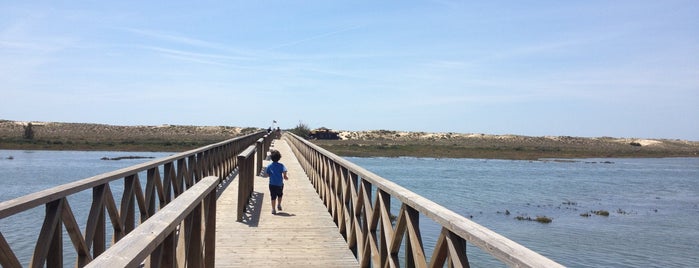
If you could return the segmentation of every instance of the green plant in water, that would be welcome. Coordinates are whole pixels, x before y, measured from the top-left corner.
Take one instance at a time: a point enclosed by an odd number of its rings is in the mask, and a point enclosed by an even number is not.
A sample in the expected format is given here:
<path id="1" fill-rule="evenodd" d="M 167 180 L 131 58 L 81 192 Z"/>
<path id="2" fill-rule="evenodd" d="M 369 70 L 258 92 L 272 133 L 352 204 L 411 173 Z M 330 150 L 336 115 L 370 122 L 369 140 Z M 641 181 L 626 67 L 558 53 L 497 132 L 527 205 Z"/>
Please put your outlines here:
<path id="1" fill-rule="evenodd" d="M 532 217 L 525 216 L 527 217 L 523 216 L 519 215 L 521 216 L 516 216 L 515 219 L 521 221 L 535 221 L 541 223 L 547 224 L 552 222 L 553 219 L 545 216 L 538 216 L 534 219 L 530 218 Z"/>
<path id="2" fill-rule="evenodd" d="M 552 222 L 552 218 L 551 218 L 544 216 L 537 216 L 536 219 L 536 221 L 542 223 L 547 224 Z"/>

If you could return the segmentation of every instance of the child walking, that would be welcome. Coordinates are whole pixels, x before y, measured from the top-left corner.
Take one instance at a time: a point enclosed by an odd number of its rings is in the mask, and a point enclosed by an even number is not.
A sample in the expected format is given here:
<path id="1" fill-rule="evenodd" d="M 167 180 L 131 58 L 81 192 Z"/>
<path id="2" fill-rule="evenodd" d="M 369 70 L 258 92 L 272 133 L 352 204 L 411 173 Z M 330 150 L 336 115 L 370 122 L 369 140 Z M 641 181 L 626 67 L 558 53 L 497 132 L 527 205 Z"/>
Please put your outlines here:
<path id="1" fill-rule="evenodd" d="M 282 158 L 280 152 L 276 150 L 272 150 L 270 153 L 270 157 L 273 163 L 269 164 L 266 169 L 266 173 L 269 177 L 269 187 L 271 198 L 272 214 L 276 214 L 278 210 L 282 211 L 282 205 L 281 207 L 283 192 L 283 188 L 284 184 L 283 180 L 288 180 L 286 167 L 281 163 L 277 162 Z M 276 201 L 278 198 L 278 204 Z"/>

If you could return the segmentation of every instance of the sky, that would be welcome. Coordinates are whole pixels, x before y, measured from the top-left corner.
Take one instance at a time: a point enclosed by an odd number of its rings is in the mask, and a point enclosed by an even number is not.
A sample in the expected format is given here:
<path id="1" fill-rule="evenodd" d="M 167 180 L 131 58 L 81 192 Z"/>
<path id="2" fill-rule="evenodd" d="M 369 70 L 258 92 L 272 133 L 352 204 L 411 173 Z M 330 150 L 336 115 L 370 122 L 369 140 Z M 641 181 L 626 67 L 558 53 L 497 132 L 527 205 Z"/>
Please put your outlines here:
<path id="1" fill-rule="evenodd" d="M 699 142 L 699 1 L 652 0 L 614 1 L 145 1 L 4 1 L 0 1 L 0 119 L 23 121 L 90 123 L 117 125 L 174 125 L 268 127 L 292 128 L 300 124 L 342 130 L 381 130 L 558 136 L 686 139 Z"/>

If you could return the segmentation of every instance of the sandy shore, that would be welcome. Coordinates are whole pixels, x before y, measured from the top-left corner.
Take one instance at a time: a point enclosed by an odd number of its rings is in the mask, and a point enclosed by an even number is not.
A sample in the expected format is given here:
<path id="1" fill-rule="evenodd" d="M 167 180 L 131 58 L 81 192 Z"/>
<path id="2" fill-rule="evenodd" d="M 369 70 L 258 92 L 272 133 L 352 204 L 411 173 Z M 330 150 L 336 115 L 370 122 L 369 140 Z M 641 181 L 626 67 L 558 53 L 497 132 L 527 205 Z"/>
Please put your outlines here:
<path id="1" fill-rule="evenodd" d="M 693 141 L 661 139 L 603 137 L 592 138 L 563 136 L 549 136 L 537 137 L 517 135 L 496 135 L 473 133 L 443 133 L 409 132 L 382 130 L 375 131 L 341 131 L 339 136 L 343 139 L 334 141 L 318 140 L 313 142 L 337 154 L 347 156 L 413 156 L 467 158 L 533 159 L 548 158 L 624 157 L 699 157 L 699 142 Z"/>
<path id="2" fill-rule="evenodd" d="M 313 142 L 339 155 L 346 156 L 382 156 L 393 157 L 397 156 L 518 159 L 604 157 L 675 157 L 680 156 L 699 157 L 699 142 L 695 141 L 660 139 L 600 137 L 591 138 L 564 136 L 548 136 L 538 137 L 515 135 L 495 135 L 475 133 L 439 133 L 376 130 L 372 131 L 339 131 L 342 140 L 317 140 Z M 250 127 L 161 125 L 157 126 L 119 126 L 99 124 L 47 122 L 32 122 L 34 135 L 33 139 L 29 140 L 23 137 L 27 122 L 0 120 L 0 149 L 86 150 L 143 151 L 184 151 L 263 129 Z"/>

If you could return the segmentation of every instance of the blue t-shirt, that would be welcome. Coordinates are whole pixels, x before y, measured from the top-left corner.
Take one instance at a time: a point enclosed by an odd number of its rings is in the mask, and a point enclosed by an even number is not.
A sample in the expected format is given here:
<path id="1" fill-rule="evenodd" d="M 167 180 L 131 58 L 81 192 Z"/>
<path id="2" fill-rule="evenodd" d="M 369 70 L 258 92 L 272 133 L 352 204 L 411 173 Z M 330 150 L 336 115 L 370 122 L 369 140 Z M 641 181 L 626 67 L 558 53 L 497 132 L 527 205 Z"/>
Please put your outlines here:
<path id="1" fill-rule="evenodd" d="M 284 185 L 283 180 L 283 172 L 287 171 L 286 167 L 282 164 L 278 162 L 274 162 L 270 164 L 266 167 L 266 172 L 269 176 L 269 184 L 272 185 L 278 186 L 282 186 Z"/>

